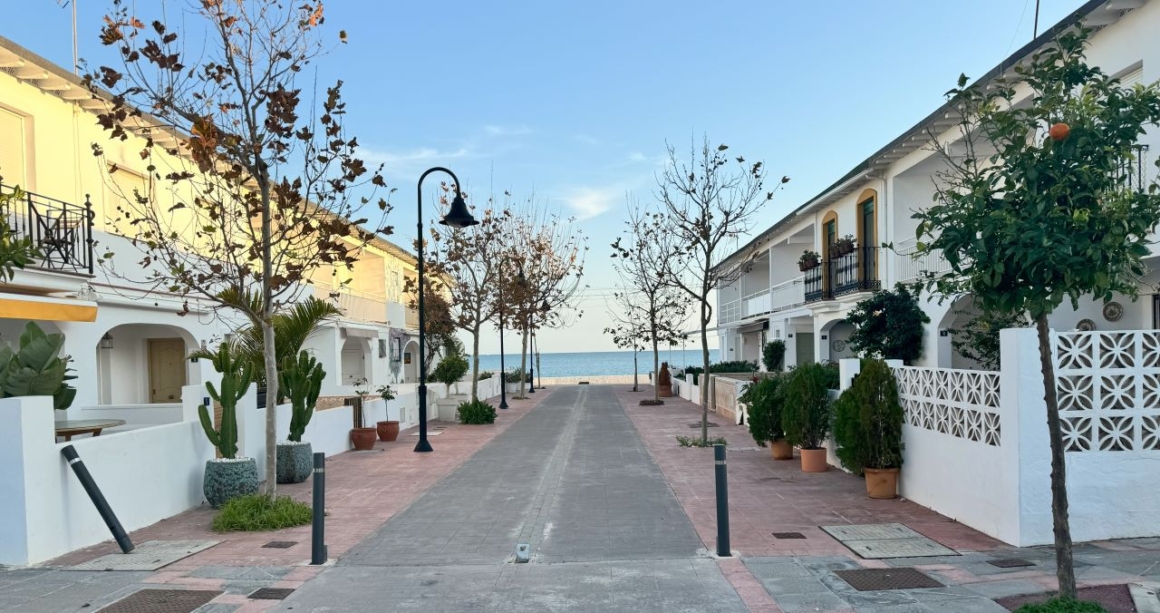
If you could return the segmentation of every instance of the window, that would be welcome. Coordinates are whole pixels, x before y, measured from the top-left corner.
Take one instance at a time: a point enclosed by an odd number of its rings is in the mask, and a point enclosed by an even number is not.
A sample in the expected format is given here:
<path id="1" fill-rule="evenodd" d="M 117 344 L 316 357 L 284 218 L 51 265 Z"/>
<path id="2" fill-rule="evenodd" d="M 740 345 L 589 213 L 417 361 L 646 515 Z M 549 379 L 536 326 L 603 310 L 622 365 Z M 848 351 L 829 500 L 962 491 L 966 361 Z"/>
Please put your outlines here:
<path id="1" fill-rule="evenodd" d="M 28 187 L 27 166 L 26 133 L 25 117 L 0 108 L 0 176 L 6 186 L 15 186 Z"/>

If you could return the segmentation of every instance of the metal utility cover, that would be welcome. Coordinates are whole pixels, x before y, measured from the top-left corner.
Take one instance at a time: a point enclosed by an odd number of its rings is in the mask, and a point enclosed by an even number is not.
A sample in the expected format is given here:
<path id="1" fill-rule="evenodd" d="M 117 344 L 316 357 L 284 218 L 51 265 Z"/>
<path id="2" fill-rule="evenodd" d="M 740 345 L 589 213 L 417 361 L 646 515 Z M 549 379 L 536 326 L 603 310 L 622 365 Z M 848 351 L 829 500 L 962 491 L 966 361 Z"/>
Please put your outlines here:
<path id="1" fill-rule="evenodd" d="M 855 525 L 839 526 L 825 526 L 821 528 L 863 558 L 872 559 L 949 556 L 958 556 L 958 553 L 939 544 L 898 523 L 886 524 Z"/>
<path id="2" fill-rule="evenodd" d="M 252 593 L 248 597 L 249 599 L 270 600 L 282 600 L 288 597 L 295 590 L 291 588 L 273 588 L 268 587 L 261 588 Z"/>
<path id="3" fill-rule="evenodd" d="M 295 541 L 272 541 L 265 544 L 261 547 L 264 548 L 287 549 L 292 547 L 298 543 Z"/>
<path id="4" fill-rule="evenodd" d="M 900 523 L 890 523 L 887 524 L 849 525 L 837 526 L 825 526 L 821 528 L 840 541 L 851 540 L 873 540 L 922 537 L 917 533 Z"/>
<path id="5" fill-rule="evenodd" d="M 998 568 L 1014 568 L 1036 566 L 1033 562 L 1024 559 L 1014 558 L 1010 558 L 1006 559 L 1001 559 L 987 560 L 987 563 Z"/>
<path id="6" fill-rule="evenodd" d="M 920 572 L 913 568 L 888 568 L 886 569 L 835 570 L 835 574 L 859 591 L 870 591 L 933 588 L 944 587 L 943 584 Z"/>
<path id="7" fill-rule="evenodd" d="M 702 424 L 699 422 L 689 423 L 688 426 L 690 428 L 701 428 Z M 712 422 L 708 422 L 707 427 L 720 427 L 717 423 Z"/>
<path id="8" fill-rule="evenodd" d="M 71 567 L 72 570 L 115 571 L 153 571 L 216 545 L 220 541 L 211 541 L 190 540 L 188 541 L 149 541 L 141 544 L 128 554 L 116 553 L 106 555 Z"/>
<path id="9" fill-rule="evenodd" d="M 191 590 L 157 589 L 146 589 L 134 593 L 123 599 L 101 609 L 99 613 L 190 613 L 209 602 L 223 592 L 219 591 Z"/>
<path id="10" fill-rule="evenodd" d="M 799 532 L 775 532 L 771 534 L 777 539 L 804 539 L 807 537 L 805 535 Z"/>

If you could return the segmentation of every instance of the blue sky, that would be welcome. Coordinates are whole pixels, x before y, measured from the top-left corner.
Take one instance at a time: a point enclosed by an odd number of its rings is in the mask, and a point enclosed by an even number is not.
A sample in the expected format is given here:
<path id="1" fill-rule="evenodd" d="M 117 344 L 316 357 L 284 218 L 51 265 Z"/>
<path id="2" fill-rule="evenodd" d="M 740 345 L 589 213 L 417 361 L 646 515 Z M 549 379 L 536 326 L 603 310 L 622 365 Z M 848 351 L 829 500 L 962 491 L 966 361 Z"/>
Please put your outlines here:
<path id="1" fill-rule="evenodd" d="M 579 218 L 590 243 L 586 294 L 580 301 L 585 314 L 573 328 L 541 333 L 543 351 L 612 350 L 604 335 L 606 297 L 616 280 L 608 263 L 609 243 L 622 226 L 626 191 L 650 202 L 666 140 L 682 147 L 704 133 L 750 159 L 764 159 L 772 175 L 793 178 L 761 216 L 758 231 L 810 197 L 935 108 L 961 72 L 977 77 L 1031 39 L 1035 0 L 777 2 L 728 0 L 712 3 L 668 0 L 557 2 L 447 0 L 436 13 L 430 3 L 332 0 L 326 6 L 326 28 L 347 31 L 351 42 L 318 61 L 319 86 L 343 78 L 350 130 L 359 137 L 369 159 L 386 163 L 389 184 L 400 188 L 391 219 L 399 244 L 410 245 L 415 235 L 414 181 L 427 166 L 448 165 L 475 195 L 507 191 Z M 71 64 L 71 13 L 52 0 L 23 0 L 8 7 L 0 34 L 64 66 Z M 80 55 L 96 65 L 102 56 L 96 34 L 109 0 L 78 0 Z M 1041 0 L 1040 31 L 1082 4 L 1082 0 Z M 481 342 L 485 353 L 497 350 L 494 333 Z M 137 0 L 140 7 L 162 4 L 160 0 Z M 170 13 L 185 2 L 169 0 Z"/>

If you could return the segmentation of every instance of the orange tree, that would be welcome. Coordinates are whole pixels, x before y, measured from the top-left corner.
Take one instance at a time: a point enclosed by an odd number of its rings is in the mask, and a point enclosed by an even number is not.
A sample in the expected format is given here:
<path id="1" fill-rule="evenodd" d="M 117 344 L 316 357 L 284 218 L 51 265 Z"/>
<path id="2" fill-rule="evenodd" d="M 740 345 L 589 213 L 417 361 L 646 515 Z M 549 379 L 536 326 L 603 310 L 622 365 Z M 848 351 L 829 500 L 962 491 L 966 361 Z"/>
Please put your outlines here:
<path id="1" fill-rule="evenodd" d="M 1057 565 L 1061 596 L 1076 597 L 1069 524 L 1064 454 L 1047 316 L 1067 300 L 1075 308 L 1082 295 L 1110 301 L 1115 293 L 1137 296 L 1137 279 L 1146 271 L 1141 259 L 1149 253 L 1147 237 L 1160 220 L 1160 195 L 1154 183 L 1146 188 L 1122 169 L 1134 166 L 1141 134 L 1160 120 L 1160 93 L 1156 86 L 1127 88 L 1084 60 L 1084 46 L 1090 32 L 1081 28 L 1062 32 L 1052 44 L 1015 68 L 1013 76 L 968 86 L 965 75 L 947 96 L 961 118 L 962 142 L 938 145 L 949 168 L 932 207 L 915 213 L 919 253 L 942 252 L 949 264 L 949 271 L 924 278 L 919 285 L 946 298 L 969 293 L 983 313 L 1026 315 L 1037 328 L 1051 450 L 1051 487 Z"/>

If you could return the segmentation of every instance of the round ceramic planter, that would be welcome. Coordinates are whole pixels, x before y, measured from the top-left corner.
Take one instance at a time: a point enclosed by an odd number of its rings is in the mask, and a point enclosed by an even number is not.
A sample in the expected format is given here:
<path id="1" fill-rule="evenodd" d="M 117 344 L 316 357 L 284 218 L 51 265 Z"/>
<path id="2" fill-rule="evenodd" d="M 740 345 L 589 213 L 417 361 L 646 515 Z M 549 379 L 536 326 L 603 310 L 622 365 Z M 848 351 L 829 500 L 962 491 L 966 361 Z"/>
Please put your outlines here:
<path id="1" fill-rule="evenodd" d="M 256 462 L 253 458 L 240 458 L 230 459 L 221 458 L 206 461 L 203 490 L 206 499 L 212 507 L 218 508 L 231 499 L 240 496 L 257 493 L 259 488 L 259 480 Z"/>
<path id="2" fill-rule="evenodd" d="M 875 499 L 894 499 L 897 495 L 899 468 L 881 469 L 864 468 L 863 471 L 865 478 L 868 497 Z"/>
<path id="3" fill-rule="evenodd" d="M 659 391 L 659 397 L 664 398 L 672 397 L 673 394 L 671 384 L 667 386 L 661 385 Z"/>
<path id="4" fill-rule="evenodd" d="M 377 434 L 380 441 L 387 442 L 391 442 L 396 441 L 399 433 L 400 426 L 398 421 L 389 420 L 387 421 L 380 421 L 376 423 Z"/>
<path id="5" fill-rule="evenodd" d="M 827 450 L 823 448 L 821 449 L 801 449 L 800 454 L 802 471 L 808 473 L 825 472 L 828 467 L 826 459 L 827 457 Z"/>
<path id="6" fill-rule="evenodd" d="M 300 483 L 306 480 L 312 472 L 313 468 L 312 445 L 308 442 L 300 442 L 284 441 L 278 443 L 276 449 L 276 479 L 278 484 Z"/>
<path id="7" fill-rule="evenodd" d="M 784 439 L 779 439 L 771 442 L 770 445 L 773 459 L 778 460 L 793 460 L 793 447 Z"/>
<path id="8" fill-rule="evenodd" d="M 377 434 L 376 428 L 355 428 L 350 431 L 350 439 L 355 451 L 365 451 L 373 449 Z"/>

